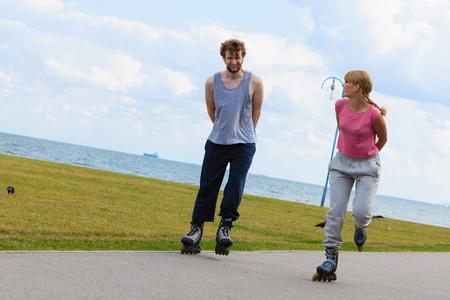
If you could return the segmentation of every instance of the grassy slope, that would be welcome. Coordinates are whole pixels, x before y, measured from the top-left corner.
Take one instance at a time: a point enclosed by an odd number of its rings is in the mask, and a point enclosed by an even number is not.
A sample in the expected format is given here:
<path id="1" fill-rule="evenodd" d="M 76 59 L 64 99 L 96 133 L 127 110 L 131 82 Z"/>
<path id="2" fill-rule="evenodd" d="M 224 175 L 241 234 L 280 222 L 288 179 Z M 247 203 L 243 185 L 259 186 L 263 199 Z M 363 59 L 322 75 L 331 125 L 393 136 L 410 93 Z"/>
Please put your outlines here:
<path id="1" fill-rule="evenodd" d="M 10 156 L 0 155 L 0 249 L 20 250 L 53 249 L 73 250 L 78 249 L 92 250 L 109 249 L 134 250 L 179 250 L 179 238 L 187 231 L 197 188 L 193 186 L 77 167 Z M 313 226 L 324 219 L 326 209 L 310 205 L 245 195 L 240 209 L 241 217 L 233 229 L 233 238 L 237 241 L 234 250 L 278 250 L 299 249 L 306 250 L 321 249 L 322 230 Z M 450 229 L 395 220 L 386 219 L 375 219 L 368 232 L 366 251 L 450 251 Z M 353 229 L 351 223 L 351 216 L 347 216 L 344 228 L 344 250 L 355 250 L 352 240 Z M 203 249 L 213 249 L 217 222 L 213 225 L 208 223 L 205 228 Z M 7 196 L 6 187 L 9 183 L 15 186 L 16 192 L 15 196 Z"/>

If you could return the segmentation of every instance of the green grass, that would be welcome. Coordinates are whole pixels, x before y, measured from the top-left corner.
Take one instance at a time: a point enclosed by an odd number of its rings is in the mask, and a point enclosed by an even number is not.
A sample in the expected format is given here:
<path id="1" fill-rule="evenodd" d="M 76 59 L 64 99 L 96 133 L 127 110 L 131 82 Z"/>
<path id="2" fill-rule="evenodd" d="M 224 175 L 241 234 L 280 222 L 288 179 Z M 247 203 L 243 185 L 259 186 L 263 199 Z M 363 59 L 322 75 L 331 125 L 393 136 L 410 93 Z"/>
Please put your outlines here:
<path id="1" fill-rule="evenodd" d="M 72 166 L 5 155 L 0 155 L 0 249 L 5 250 L 179 250 L 181 237 L 188 229 L 197 187 L 193 186 Z M 241 217 L 233 229 L 234 250 L 322 250 L 322 229 L 312 226 L 325 219 L 326 208 L 298 203 L 245 195 L 240 210 Z M 450 229 L 384 218 L 374 220 L 368 231 L 368 238 L 365 251 L 450 251 Z M 343 231 L 344 239 L 343 250 L 355 250 L 352 240 L 353 230 L 350 214 L 348 214 Z M 203 249 L 213 250 L 217 219 L 215 224 L 207 223 L 205 227 Z M 13 196 L 6 194 L 6 187 L 10 184 L 17 189 Z"/>

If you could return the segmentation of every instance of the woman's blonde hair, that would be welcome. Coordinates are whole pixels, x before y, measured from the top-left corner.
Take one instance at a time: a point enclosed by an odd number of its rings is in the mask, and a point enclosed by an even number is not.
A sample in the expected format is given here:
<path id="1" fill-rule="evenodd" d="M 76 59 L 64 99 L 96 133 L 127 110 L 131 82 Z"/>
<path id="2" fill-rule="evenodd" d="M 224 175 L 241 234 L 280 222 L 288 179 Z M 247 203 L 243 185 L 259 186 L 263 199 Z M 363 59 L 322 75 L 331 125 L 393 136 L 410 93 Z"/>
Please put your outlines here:
<path id="1" fill-rule="evenodd" d="M 360 87 L 363 95 L 365 99 L 368 103 L 373 105 L 378 108 L 383 116 L 385 116 L 387 112 L 385 108 L 384 107 L 380 107 L 370 98 L 370 94 L 372 90 L 372 81 L 370 76 L 366 71 L 360 70 L 352 70 L 348 72 L 347 73 L 344 78 L 345 82 L 350 82 L 354 84 L 358 84 Z"/>

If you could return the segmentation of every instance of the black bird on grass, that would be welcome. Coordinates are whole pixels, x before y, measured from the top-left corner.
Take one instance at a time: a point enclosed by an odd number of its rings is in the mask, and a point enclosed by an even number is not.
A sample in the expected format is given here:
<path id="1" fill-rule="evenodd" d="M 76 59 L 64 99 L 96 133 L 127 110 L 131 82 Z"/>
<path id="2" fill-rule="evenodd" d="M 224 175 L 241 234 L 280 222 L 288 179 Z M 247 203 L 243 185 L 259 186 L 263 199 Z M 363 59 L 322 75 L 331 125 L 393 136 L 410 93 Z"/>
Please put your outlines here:
<path id="1" fill-rule="evenodd" d="M 8 186 L 7 189 L 8 194 L 14 194 L 15 190 L 16 189 L 12 186 Z"/>
<path id="2" fill-rule="evenodd" d="M 322 221 L 324 222 L 319 223 L 313 226 L 318 227 L 324 228 L 324 227 L 326 223 L 326 221 Z"/>

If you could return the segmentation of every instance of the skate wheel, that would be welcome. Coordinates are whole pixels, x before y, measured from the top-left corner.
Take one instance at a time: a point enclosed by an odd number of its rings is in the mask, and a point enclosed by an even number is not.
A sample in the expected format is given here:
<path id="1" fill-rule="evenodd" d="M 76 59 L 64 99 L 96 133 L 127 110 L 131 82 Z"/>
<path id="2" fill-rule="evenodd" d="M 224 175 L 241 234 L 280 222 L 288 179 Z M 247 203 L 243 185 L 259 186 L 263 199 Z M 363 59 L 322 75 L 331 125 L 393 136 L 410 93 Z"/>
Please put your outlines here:
<path id="1" fill-rule="evenodd" d="M 329 282 L 334 281 L 338 278 L 337 277 L 335 273 L 329 274 L 322 274 L 318 272 L 316 272 L 313 276 L 312 280 L 314 281 L 318 281 Z"/>
<path id="2" fill-rule="evenodd" d="M 218 255 L 223 255 L 228 256 L 230 252 L 229 248 L 224 247 L 221 245 L 217 244 L 215 248 L 215 253 Z"/>
<path id="3" fill-rule="evenodd" d="M 315 273 L 313 276 L 312 280 L 315 281 L 317 281 L 318 280 L 320 276 L 319 273 Z"/>
<path id="4" fill-rule="evenodd" d="M 200 253 L 201 253 L 201 248 L 199 246 L 195 247 L 189 246 L 190 247 L 185 247 L 181 248 L 181 254 L 189 254 L 194 255 Z"/>

